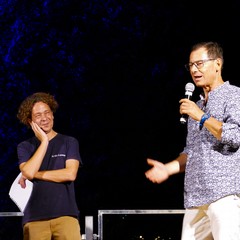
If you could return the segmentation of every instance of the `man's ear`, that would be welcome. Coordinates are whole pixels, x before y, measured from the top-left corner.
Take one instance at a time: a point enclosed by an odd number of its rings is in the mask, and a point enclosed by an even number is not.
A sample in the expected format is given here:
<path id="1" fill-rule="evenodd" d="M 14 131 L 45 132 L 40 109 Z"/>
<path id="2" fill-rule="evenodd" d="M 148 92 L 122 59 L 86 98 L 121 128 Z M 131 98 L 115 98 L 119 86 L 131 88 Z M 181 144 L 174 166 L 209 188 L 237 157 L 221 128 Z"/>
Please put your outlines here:
<path id="1" fill-rule="evenodd" d="M 32 121 L 32 119 L 28 118 L 28 123 L 30 127 L 32 125 L 30 125 Z"/>
<path id="2" fill-rule="evenodd" d="M 217 59 L 216 60 L 217 67 L 216 72 L 217 72 L 221 69 L 222 65 L 222 60 L 219 58 Z"/>

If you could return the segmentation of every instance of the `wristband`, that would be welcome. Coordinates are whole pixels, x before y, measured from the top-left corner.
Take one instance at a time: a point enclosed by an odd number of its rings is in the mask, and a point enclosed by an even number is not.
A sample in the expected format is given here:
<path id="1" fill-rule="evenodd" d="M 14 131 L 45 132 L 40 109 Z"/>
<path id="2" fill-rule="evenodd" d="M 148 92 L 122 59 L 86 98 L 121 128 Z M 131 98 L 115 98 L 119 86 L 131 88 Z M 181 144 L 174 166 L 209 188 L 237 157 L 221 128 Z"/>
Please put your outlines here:
<path id="1" fill-rule="evenodd" d="M 206 120 L 210 118 L 211 117 L 210 114 L 208 114 L 204 113 L 199 123 L 199 129 L 201 130 Z"/>

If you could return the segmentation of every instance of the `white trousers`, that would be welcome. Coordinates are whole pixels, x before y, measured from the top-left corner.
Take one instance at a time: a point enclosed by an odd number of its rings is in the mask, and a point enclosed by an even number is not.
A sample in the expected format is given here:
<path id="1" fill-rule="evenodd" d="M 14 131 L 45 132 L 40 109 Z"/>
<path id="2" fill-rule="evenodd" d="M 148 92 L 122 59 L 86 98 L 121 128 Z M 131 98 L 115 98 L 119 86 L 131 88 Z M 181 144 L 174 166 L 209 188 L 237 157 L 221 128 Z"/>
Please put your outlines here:
<path id="1" fill-rule="evenodd" d="M 186 209 L 183 220 L 182 233 L 181 240 L 240 240 L 240 195 L 230 195 L 210 204 L 199 207 L 192 208 L 190 209 Z"/>

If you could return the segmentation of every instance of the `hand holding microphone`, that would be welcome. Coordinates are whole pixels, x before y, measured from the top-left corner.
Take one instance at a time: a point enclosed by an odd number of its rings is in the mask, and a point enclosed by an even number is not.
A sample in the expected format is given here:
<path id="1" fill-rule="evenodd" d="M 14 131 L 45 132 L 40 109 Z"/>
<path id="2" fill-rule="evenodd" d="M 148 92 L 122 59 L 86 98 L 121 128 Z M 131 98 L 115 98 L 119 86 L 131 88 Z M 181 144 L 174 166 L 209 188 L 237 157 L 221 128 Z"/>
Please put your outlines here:
<path id="1" fill-rule="evenodd" d="M 195 87 L 193 83 L 190 82 L 186 84 L 185 87 L 185 98 L 190 99 L 191 99 L 193 92 L 195 89 Z M 188 115 L 184 114 L 183 114 L 180 119 L 180 121 L 182 124 L 186 124 L 188 117 Z"/>

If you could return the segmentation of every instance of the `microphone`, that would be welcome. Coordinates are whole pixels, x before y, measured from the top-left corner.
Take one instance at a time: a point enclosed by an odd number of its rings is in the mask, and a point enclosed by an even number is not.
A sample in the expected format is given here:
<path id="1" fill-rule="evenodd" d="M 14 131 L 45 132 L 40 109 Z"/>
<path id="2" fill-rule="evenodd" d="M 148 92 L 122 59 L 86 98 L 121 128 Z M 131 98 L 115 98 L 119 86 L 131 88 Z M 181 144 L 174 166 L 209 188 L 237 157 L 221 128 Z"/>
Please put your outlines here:
<path id="1" fill-rule="evenodd" d="M 193 92 L 195 89 L 195 87 L 193 83 L 190 82 L 186 84 L 185 87 L 185 98 L 190 99 L 191 99 Z M 186 124 L 188 116 L 187 114 L 183 114 L 180 119 L 181 124 Z"/>

